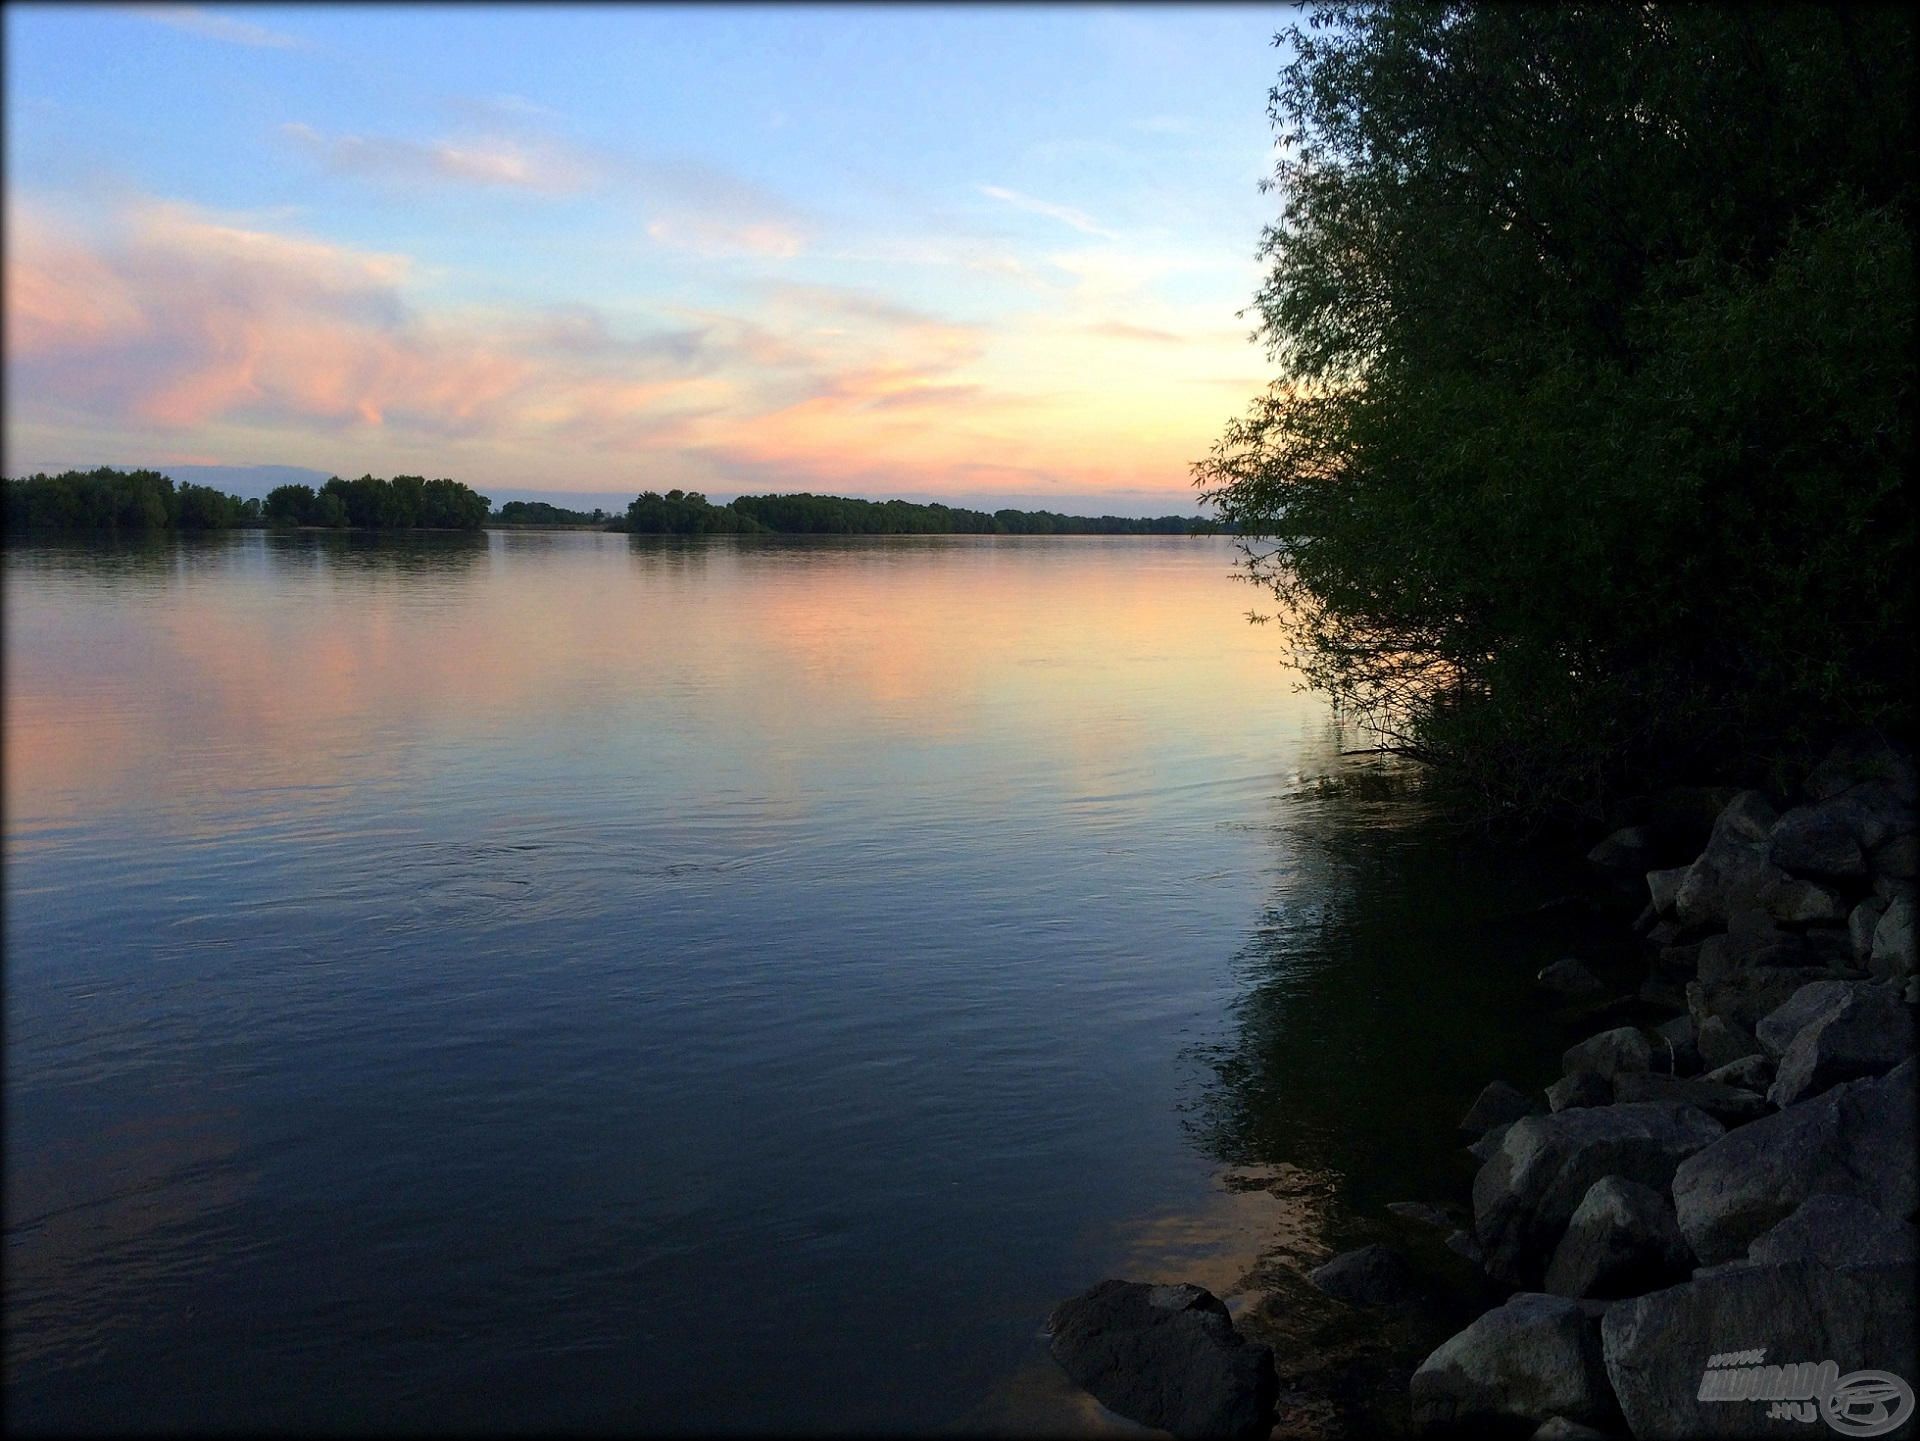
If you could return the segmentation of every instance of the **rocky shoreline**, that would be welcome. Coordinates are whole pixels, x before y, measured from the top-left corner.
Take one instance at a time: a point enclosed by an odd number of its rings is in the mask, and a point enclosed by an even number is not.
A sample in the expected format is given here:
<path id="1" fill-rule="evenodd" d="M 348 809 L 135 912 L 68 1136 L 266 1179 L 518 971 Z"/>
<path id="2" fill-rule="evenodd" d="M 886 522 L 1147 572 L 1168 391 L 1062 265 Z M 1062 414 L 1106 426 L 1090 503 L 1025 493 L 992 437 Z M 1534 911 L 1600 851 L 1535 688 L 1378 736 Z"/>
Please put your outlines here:
<path id="1" fill-rule="evenodd" d="M 1793 1434 L 1818 1419 L 1844 1434 L 1905 1436 L 1916 1432 L 1915 1008 L 1920 999 L 1912 918 L 1920 860 L 1914 757 L 1871 735 L 1843 739 L 1789 796 L 1696 790 L 1649 799 L 1587 857 L 1618 893 L 1640 892 L 1638 988 L 1629 993 L 1572 957 L 1541 970 L 1539 984 L 1603 1027 L 1564 1051 L 1561 1078 L 1537 1092 L 1493 1079 L 1461 1120 L 1476 1162 L 1470 1222 L 1445 1240 L 1476 1272 L 1461 1298 L 1488 1309 L 1426 1356 L 1410 1376 L 1410 1422 L 1416 1432 L 1551 1437 Z M 1271 1349 L 1238 1335 L 1224 1308 L 1202 1289 L 1108 1281 L 1055 1310 L 1051 1351 L 1072 1379 L 1119 1415 L 1182 1436 L 1266 1436 L 1279 1394 Z M 1311 1273 L 1313 1286 L 1364 1314 L 1402 1306 L 1423 1281 L 1401 1247 L 1376 1244 L 1340 1255 Z M 1401 1221 L 1455 1227 L 1445 1207 L 1414 1201 L 1392 1207 Z"/>

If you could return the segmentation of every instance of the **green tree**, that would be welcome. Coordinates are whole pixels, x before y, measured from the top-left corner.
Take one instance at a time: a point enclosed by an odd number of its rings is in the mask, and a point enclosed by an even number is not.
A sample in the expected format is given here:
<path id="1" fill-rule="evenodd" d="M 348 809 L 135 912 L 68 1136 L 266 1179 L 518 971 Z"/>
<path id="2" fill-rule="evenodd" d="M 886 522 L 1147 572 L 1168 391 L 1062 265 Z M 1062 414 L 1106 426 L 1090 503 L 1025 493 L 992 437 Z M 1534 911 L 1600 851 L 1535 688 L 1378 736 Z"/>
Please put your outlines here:
<path id="1" fill-rule="evenodd" d="M 1433 762 L 1492 808 L 1598 811 L 1617 792 L 1690 771 L 1763 778 L 1849 722 L 1910 730 L 1912 602 L 1913 31 L 1905 8 L 1334 4 L 1280 37 L 1295 53 L 1269 99 L 1284 150 L 1275 175 L 1282 211 L 1262 240 L 1270 271 L 1254 305 L 1278 378 L 1196 468 L 1196 481 L 1244 536 L 1248 572 L 1281 598 L 1304 675 L 1402 751 Z"/>

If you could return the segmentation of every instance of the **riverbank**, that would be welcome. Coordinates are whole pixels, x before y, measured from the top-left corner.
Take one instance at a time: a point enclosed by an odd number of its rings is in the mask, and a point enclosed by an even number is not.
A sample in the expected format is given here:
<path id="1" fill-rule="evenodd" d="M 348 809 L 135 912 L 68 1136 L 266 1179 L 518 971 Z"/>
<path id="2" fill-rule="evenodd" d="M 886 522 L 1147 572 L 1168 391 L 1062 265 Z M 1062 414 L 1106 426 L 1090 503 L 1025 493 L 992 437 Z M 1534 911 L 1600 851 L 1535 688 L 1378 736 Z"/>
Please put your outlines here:
<path id="1" fill-rule="evenodd" d="M 1824 1403 L 1864 1424 L 1878 1414 L 1910 1430 L 1914 1341 L 1914 1001 L 1915 773 L 1912 757 L 1868 736 L 1841 743 L 1788 795 L 1700 788 L 1644 801 L 1590 851 L 1591 893 L 1567 900 L 1604 918 L 1593 945 L 1540 971 L 1569 1039 L 1558 1074 L 1493 1078 L 1460 1123 L 1475 1165 L 1461 1190 L 1388 1206 L 1371 1241 L 1300 1277 L 1276 1276 L 1270 1303 L 1232 1327 L 1191 1296 L 1128 1317 L 1092 1291 L 1054 1314 L 1054 1356 L 1113 1409 L 1182 1434 L 1263 1434 L 1262 1400 L 1276 1402 L 1276 1435 L 1301 1435 L 1307 1407 L 1359 1434 L 1406 1430 L 1528 1436 L 1745 1434 L 1765 1424 L 1770 1407 L 1810 1421 Z M 1232 1383 L 1237 1405 L 1208 1415 L 1169 1407 L 1198 1356 Z M 1832 1359 L 1839 1382 L 1859 1370 L 1890 1373 L 1883 1414 L 1859 1386 L 1823 1403 L 1816 1363 Z M 1739 1364 L 1758 1351 L 1767 1365 L 1815 1363 L 1805 1378 Z M 1246 1365 L 1249 1346 L 1272 1359 Z"/>

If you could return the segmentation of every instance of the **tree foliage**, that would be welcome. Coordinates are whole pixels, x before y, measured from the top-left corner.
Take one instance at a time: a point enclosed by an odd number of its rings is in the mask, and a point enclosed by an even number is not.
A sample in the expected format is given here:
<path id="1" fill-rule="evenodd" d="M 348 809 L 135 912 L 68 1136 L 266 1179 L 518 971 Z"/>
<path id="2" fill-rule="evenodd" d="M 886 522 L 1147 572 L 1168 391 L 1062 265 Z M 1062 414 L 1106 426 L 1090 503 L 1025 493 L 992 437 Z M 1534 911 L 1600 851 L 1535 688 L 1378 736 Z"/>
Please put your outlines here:
<path id="1" fill-rule="evenodd" d="M 8 531 L 144 531 L 168 529 L 222 529 L 259 520 L 260 502 L 241 499 L 206 486 L 187 484 L 177 487 L 169 476 L 150 470 L 121 471 L 103 466 L 90 472 L 71 470 L 54 476 L 43 473 L 5 481 L 5 515 Z"/>
<path id="2" fill-rule="evenodd" d="M 1274 178 L 1283 205 L 1261 248 L 1271 267 L 1254 305 L 1278 378 L 1196 468 L 1196 481 L 1244 535 L 1248 572 L 1283 601 L 1304 675 L 1400 749 L 1433 762 L 1495 808 L 1598 810 L 1621 790 L 1702 768 L 1757 778 L 1848 723 L 1910 729 L 1912 603 L 1913 35 L 1905 9 L 1334 4 L 1278 38 L 1295 50 L 1269 100 L 1283 153 Z"/>
<path id="3" fill-rule="evenodd" d="M 920 504 L 897 499 L 882 501 L 801 493 L 742 496 L 727 505 L 715 506 L 699 493 L 674 490 L 663 496 L 646 491 L 630 505 L 624 529 L 638 533 L 923 534 L 1188 534 L 1211 527 L 1197 517 L 1075 517 L 1046 511 L 1026 512 L 1007 508 L 990 513 L 936 503 Z"/>
<path id="4" fill-rule="evenodd" d="M 485 525 L 490 515 L 488 498 L 453 480 L 403 475 L 387 480 L 365 475 L 352 481 L 333 476 L 318 490 L 302 484 L 282 485 L 269 492 L 263 510 L 268 520 L 276 524 L 373 529 L 430 529 L 479 530 Z"/>

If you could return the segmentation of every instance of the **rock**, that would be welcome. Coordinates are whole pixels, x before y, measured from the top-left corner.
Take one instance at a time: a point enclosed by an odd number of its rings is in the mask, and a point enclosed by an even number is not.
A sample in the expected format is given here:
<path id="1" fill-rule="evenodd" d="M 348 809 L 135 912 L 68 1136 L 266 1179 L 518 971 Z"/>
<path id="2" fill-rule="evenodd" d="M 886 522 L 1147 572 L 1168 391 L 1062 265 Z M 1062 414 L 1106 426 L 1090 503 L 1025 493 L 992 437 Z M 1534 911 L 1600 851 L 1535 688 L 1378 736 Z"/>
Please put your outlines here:
<path id="1" fill-rule="evenodd" d="M 1618 1419 L 1607 1384 L 1597 1319 L 1575 1300 L 1538 1293 L 1521 1293 L 1484 1315 L 1433 1351 L 1414 1373 L 1410 1387 L 1415 1428 L 1492 1428 L 1518 1421 L 1538 1421 L 1555 1416 L 1604 1425 Z"/>
<path id="2" fill-rule="evenodd" d="M 1597 1180 L 1575 1210 L 1547 1268 L 1544 1286 L 1549 1293 L 1571 1297 L 1625 1297 L 1686 1279 L 1694 1259 L 1678 1227 L 1672 1207 L 1662 1192 L 1613 1175 Z"/>
<path id="3" fill-rule="evenodd" d="M 1905 899 L 1911 903 L 1920 900 L 1920 887 L 1914 880 L 1878 875 L 1873 878 L 1871 890 L 1874 896 L 1890 905 L 1896 900 Z M 1653 939 L 1660 934 L 1660 927 L 1656 927 L 1654 932 L 1649 932 L 1649 940 Z M 1672 926 L 1672 922 L 1663 922 L 1662 926 Z M 1664 940 L 1657 942 L 1664 944 Z"/>
<path id="4" fill-rule="evenodd" d="M 1864 965 L 1870 961 L 1873 948 L 1873 938 L 1878 924 L 1890 904 L 1878 897 L 1869 896 L 1854 907 L 1848 917 L 1848 931 L 1851 951 L 1856 961 Z"/>
<path id="5" fill-rule="evenodd" d="M 1869 870 L 1873 870 L 1873 854 L 1898 837 L 1914 833 L 1916 826 L 1916 812 L 1912 797 L 1902 798 L 1896 790 L 1880 782 L 1866 782 L 1849 788 L 1827 802 L 1843 819 L 1854 839 L 1868 855 Z"/>
<path id="6" fill-rule="evenodd" d="M 1872 1264 L 1914 1264 L 1920 1257 L 1914 1226 L 1886 1215 L 1856 1197 L 1824 1193 L 1809 1197 L 1787 1217 L 1754 1240 L 1747 1250 L 1748 1263 L 1779 1264 L 1811 1260 L 1825 1266 Z"/>
<path id="7" fill-rule="evenodd" d="M 1920 795 L 1916 790 L 1916 773 L 1912 756 L 1874 732 L 1862 730 L 1841 738 L 1809 773 L 1802 785 L 1802 792 L 1816 800 L 1830 798 L 1863 783 L 1877 782 L 1911 805 Z"/>
<path id="8" fill-rule="evenodd" d="M 1708 1360 L 1761 1348 L 1766 1367 L 1748 1367 L 1757 1379 L 1781 1379 L 1780 1368 L 1834 1361 L 1840 1374 L 1882 1369 L 1910 1377 L 1916 1334 L 1911 1268 L 1885 1265 L 1830 1268 L 1804 1261 L 1791 1265 L 1733 1267 L 1611 1306 L 1601 1323 L 1606 1371 L 1628 1427 L 1636 1438 L 1830 1434 L 1826 1428 L 1767 1421 L 1773 1399 L 1711 1399 L 1748 1385 L 1737 1366 L 1707 1369 Z M 1833 1429 L 1857 1436 L 1870 1433 L 1829 1422 Z"/>
<path id="9" fill-rule="evenodd" d="M 1775 1070 L 1775 1062 L 1761 1054 L 1756 1049 L 1754 1053 L 1738 1058 L 1707 1073 L 1702 1079 L 1747 1090 L 1763 1096 L 1772 1081 Z"/>
<path id="10" fill-rule="evenodd" d="M 1695 1074 L 1701 1069 L 1702 1057 L 1697 1047 L 1694 1024 L 1690 1015 L 1682 1013 L 1654 1028 L 1654 1069 L 1672 1075 Z"/>
<path id="11" fill-rule="evenodd" d="M 1704 1065 L 1718 1069 L 1745 1058 L 1763 1054 L 1762 1048 L 1752 1035 L 1719 1016 L 1710 1016 L 1697 1027 L 1696 1040 Z"/>
<path id="12" fill-rule="evenodd" d="M 1661 916 L 1673 916 L 1679 890 L 1691 866 L 1684 866 L 1667 869 L 1649 871 L 1646 876 L 1651 902 L 1657 914 Z"/>
<path id="13" fill-rule="evenodd" d="M 1774 1108 L 1767 1097 L 1755 1091 L 1703 1078 L 1681 1078 L 1658 1074 L 1628 1074 L 1617 1077 L 1613 1097 L 1617 1103 L 1654 1102 L 1695 1106 L 1729 1129 L 1770 1113 Z"/>
<path id="14" fill-rule="evenodd" d="M 1456 1229 L 1446 1237 L 1444 1244 L 1451 1250 L 1464 1257 L 1476 1266 L 1484 1266 L 1484 1255 L 1478 1243 L 1470 1233 L 1464 1230 Z"/>
<path id="15" fill-rule="evenodd" d="M 1655 1102 L 1573 1109 L 1515 1121 L 1496 1152 L 1481 1166 L 1473 1184 L 1474 1228 L 1491 1274 L 1514 1285 L 1536 1283 L 1571 1216 L 1594 1182 L 1610 1174 L 1658 1188 L 1667 1185 L 1681 1161 L 1720 1139 L 1725 1128 L 1698 1109 Z"/>
<path id="16" fill-rule="evenodd" d="M 1579 1071 L 1562 1078 L 1547 1089 L 1546 1094 L 1550 1111 L 1555 1113 L 1572 1108 L 1604 1106 L 1610 1104 L 1614 1098 L 1613 1085 L 1604 1077 L 1592 1072 Z"/>
<path id="17" fill-rule="evenodd" d="M 1674 917 L 1683 927 L 1694 928 L 1726 923 L 1732 911 L 1753 902 L 1762 887 L 1780 874 L 1769 861 L 1768 833 L 1778 816 L 1762 793 L 1750 790 L 1738 794 L 1716 821 L 1706 848 L 1691 865 L 1674 899 Z"/>
<path id="18" fill-rule="evenodd" d="M 1781 1058 L 1768 1098 L 1782 1109 L 1844 1081 L 1883 1074 L 1915 1053 L 1913 1015 L 1895 992 L 1881 985 L 1867 985 L 1849 990 L 1838 1006 L 1825 1010 L 1796 1034 Z"/>
<path id="19" fill-rule="evenodd" d="M 1874 850 L 1870 858 L 1871 868 L 1876 875 L 1911 880 L 1920 872 L 1920 836 L 1909 834 L 1894 837 Z"/>
<path id="20" fill-rule="evenodd" d="M 1483 1089 L 1458 1124 L 1459 1129 L 1470 1134 L 1483 1134 L 1494 1127 L 1540 1111 L 1540 1104 L 1530 1096 L 1502 1080 L 1493 1080 Z"/>
<path id="21" fill-rule="evenodd" d="M 1888 904 L 1876 925 L 1873 934 L 1868 968 L 1875 977 L 1902 980 L 1916 973 L 1916 945 L 1914 927 L 1914 903 L 1909 897 L 1898 897 Z"/>
<path id="22" fill-rule="evenodd" d="M 1764 886 L 1759 893 L 1759 901 L 1769 916 L 1788 924 L 1803 925 L 1826 922 L 1845 922 L 1849 908 L 1840 893 L 1815 881 L 1783 875 Z"/>
<path id="23" fill-rule="evenodd" d="M 1603 1032 L 1571 1047 L 1563 1055 L 1563 1070 L 1569 1074 L 1585 1071 L 1610 1079 L 1620 1071 L 1650 1069 L 1652 1062 L 1652 1047 L 1644 1034 L 1635 1027 L 1627 1026 Z"/>
<path id="24" fill-rule="evenodd" d="M 1753 1239 L 1785 1217 L 1810 1195 L 1826 1192 L 1859 1197 L 1887 1215 L 1909 1216 L 1920 1199 L 1912 1156 L 1915 1124 L 1914 1061 L 1908 1060 L 1882 1078 L 1851 1081 L 1734 1130 L 1678 1163 L 1671 1187 L 1681 1230 L 1701 1262 L 1710 1265 L 1738 1257 Z"/>
<path id="25" fill-rule="evenodd" d="M 1698 1027 L 1704 1028 L 1708 1017 L 1716 1016 L 1741 1029 L 1751 1031 L 1764 1018 L 1792 997 L 1800 988 L 1812 982 L 1835 979 L 1827 969 L 1814 967 L 1764 967 L 1747 971 L 1716 981 L 1694 981 L 1686 987 L 1688 1008 Z"/>
<path id="26" fill-rule="evenodd" d="M 1427 1203 L 1410 1201 L 1389 1202 L 1385 1208 L 1388 1213 L 1404 1219 L 1443 1228 L 1450 1228 L 1455 1224 L 1453 1216 L 1443 1209 Z"/>
<path id="27" fill-rule="evenodd" d="M 1847 807 L 1842 804 L 1825 803 L 1792 808 L 1782 815 L 1769 835 L 1770 859 L 1774 866 L 1793 873 L 1838 877 L 1864 876 L 1867 872 L 1867 858 L 1855 836 Z"/>
<path id="28" fill-rule="evenodd" d="M 1849 935 L 1843 922 L 1811 924 L 1799 932 L 1807 964 L 1824 967 L 1838 974 L 1864 974 L 1864 967 L 1860 966 L 1853 954 Z"/>
<path id="29" fill-rule="evenodd" d="M 1202 1287 L 1107 1280 L 1056 1308 L 1050 1320 L 1051 1352 L 1072 1380 L 1111 1410 L 1128 1419 L 1184 1437 L 1264 1437 L 1271 1428 L 1278 1387 L 1271 1349 L 1240 1337 L 1223 1303 Z"/>
<path id="30" fill-rule="evenodd" d="M 1513 1122 L 1506 1122 L 1490 1129 L 1477 1141 L 1466 1147 L 1469 1153 L 1483 1164 L 1499 1151 L 1506 1135 L 1511 1129 Z"/>
<path id="31" fill-rule="evenodd" d="M 1407 1299 L 1414 1283 L 1413 1272 L 1403 1256 L 1385 1245 L 1373 1244 L 1340 1255 L 1309 1273 L 1309 1280 L 1324 1293 L 1355 1306 L 1385 1306 Z"/>
<path id="32" fill-rule="evenodd" d="M 1657 838 L 1654 829 L 1649 826 L 1630 826 L 1615 831 L 1604 838 L 1587 853 L 1589 863 L 1605 869 L 1627 870 L 1644 869 L 1646 859 L 1655 846 Z"/>
<path id="33" fill-rule="evenodd" d="M 1566 1417 L 1556 1416 L 1549 1419 L 1532 1433 L 1531 1441 L 1611 1441 L 1608 1432 L 1573 1421 Z"/>
<path id="34" fill-rule="evenodd" d="M 1537 980 L 1542 987 L 1561 995 L 1572 997 L 1587 997 L 1604 993 L 1606 985 L 1578 959 L 1564 958 L 1549 965 L 1538 973 Z"/>
<path id="35" fill-rule="evenodd" d="M 1798 1033 L 1819 1018 L 1839 1007 L 1854 990 L 1855 983 L 1845 980 L 1831 979 L 1812 982 L 1799 988 L 1782 1004 L 1760 1020 L 1755 1029 L 1756 1038 L 1766 1053 L 1777 1059 L 1787 1050 Z"/>

